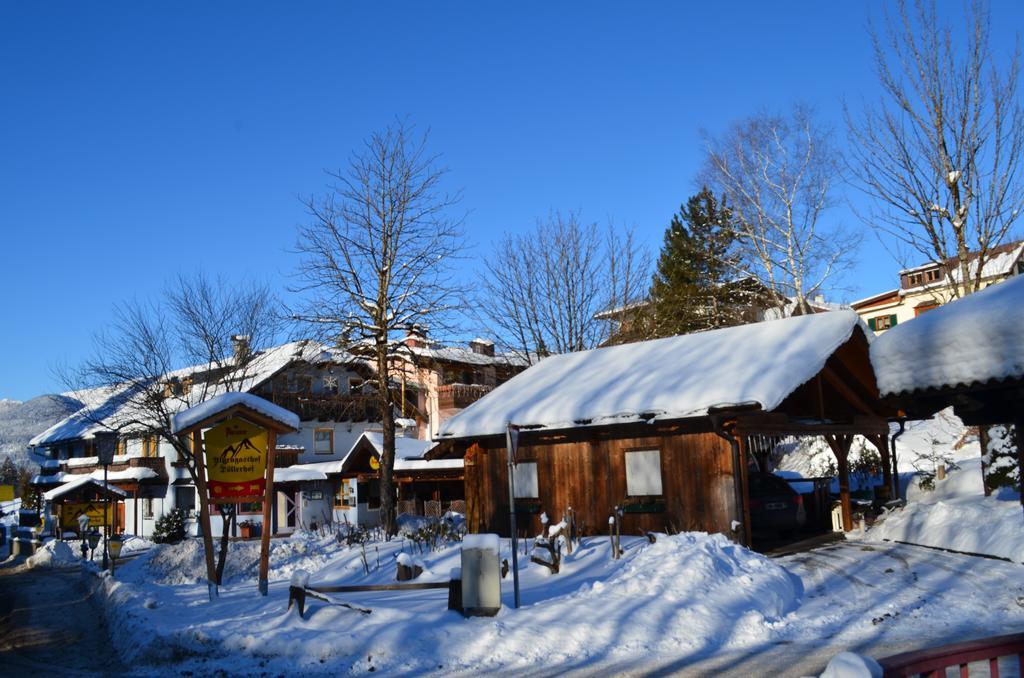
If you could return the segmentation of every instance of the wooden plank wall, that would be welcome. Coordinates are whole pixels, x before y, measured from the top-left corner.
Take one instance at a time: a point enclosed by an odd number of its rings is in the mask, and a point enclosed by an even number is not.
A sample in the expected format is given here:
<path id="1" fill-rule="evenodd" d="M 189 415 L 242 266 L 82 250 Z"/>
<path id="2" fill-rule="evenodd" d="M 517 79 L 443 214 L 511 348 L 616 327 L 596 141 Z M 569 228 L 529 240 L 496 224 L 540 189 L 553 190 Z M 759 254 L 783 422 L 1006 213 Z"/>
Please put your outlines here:
<path id="1" fill-rule="evenodd" d="M 660 449 L 661 455 L 664 513 L 627 513 L 623 520 L 623 534 L 640 534 L 646 531 L 683 531 L 698 530 L 728 534 L 734 515 L 734 496 L 731 452 L 729 443 L 712 433 L 692 433 L 667 436 L 574 442 L 519 447 L 519 462 L 535 461 L 538 465 L 538 480 L 541 508 L 556 523 L 570 505 L 576 512 L 578 524 L 585 535 L 607 534 L 609 517 L 615 505 L 626 501 L 625 452 L 631 450 Z M 503 447 L 486 449 L 474 444 L 467 452 L 465 473 L 468 527 L 471 532 L 492 532 L 509 536 L 506 452 Z M 541 529 L 539 514 L 518 513 L 520 536 L 540 534 Z"/>

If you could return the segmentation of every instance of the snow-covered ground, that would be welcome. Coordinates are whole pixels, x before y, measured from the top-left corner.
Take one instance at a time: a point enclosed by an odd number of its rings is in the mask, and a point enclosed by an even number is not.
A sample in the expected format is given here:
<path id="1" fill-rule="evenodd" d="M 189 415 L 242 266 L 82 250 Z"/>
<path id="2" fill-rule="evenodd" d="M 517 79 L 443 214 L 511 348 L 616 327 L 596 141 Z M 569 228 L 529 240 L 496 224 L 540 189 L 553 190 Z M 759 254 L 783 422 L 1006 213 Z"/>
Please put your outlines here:
<path id="1" fill-rule="evenodd" d="M 331 536 L 300 534 L 272 541 L 270 595 L 259 597 L 255 582 L 256 542 L 234 542 L 219 599 L 209 603 L 201 550 L 193 543 L 157 547 L 118 568 L 117 577 L 99 580 L 114 636 L 132 640 L 117 644 L 127 664 L 174 661 L 179 669 L 209 673 L 219 668 L 233 675 L 285 672 L 306 674 L 504 672 L 536 674 L 671 671 L 712 665 L 720 657 L 756 657 L 790 646 L 822 651 L 947 639 L 1024 629 L 1024 578 L 1019 565 L 893 544 L 846 543 L 771 561 L 719 536 L 694 533 L 660 537 L 654 545 L 641 538 L 624 538 L 625 557 L 613 562 L 607 538 L 588 538 L 564 563 L 559 575 L 520 559 L 523 608 L 513 610 L 511 576 L 502 581 L 503 608 L 495 618 L 467 618 L 446 609 L 447 590 L 329 594 L 334 600 L 374 610 L 369 615 L 308 597 L 305 619 L 286 611 L 289 576 L 300 570 L 311 572 L 310 585 L 393 583 L 396 557 L 404 551 L 423 561 L 423 581 L 444 581 L 459 562 L 458 545 L 421 553 L 409 540 L 346 547 Z M 509 558 L 507 540 L 500 557 Z"/>
<path id="2" fill-rule="evenodd" d="M 1024 514 L 1017 494 L 1005 488 L 985 498 L 981 479 L 980 458 L 959 460 L 958 468 L 949 471 L 945 480 L 936 480 L 934 489 L 928 492 L 912 484 L 907 490 L 907 506 L 885 515 L 864 533 L 854 533 L 851 537 L 870 541 L 891 540 L 1003 557 L 1024 564 Z"/>

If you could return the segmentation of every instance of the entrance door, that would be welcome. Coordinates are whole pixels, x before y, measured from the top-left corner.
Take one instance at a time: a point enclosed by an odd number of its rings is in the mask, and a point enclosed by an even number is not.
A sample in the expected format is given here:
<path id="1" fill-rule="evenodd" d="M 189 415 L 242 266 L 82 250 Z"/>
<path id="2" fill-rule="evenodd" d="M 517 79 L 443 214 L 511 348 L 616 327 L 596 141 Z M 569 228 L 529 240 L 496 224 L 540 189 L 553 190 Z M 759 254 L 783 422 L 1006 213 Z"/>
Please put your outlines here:
<path id="1" fill-rule="evenodd" d="M 297 491 L 289 491 L 283 493 L 284 505 L 284 519 L 282 527 L 282 531 L 287 532 L 293 532 L 297 525 L 298 514 L 297 503 Z"/>

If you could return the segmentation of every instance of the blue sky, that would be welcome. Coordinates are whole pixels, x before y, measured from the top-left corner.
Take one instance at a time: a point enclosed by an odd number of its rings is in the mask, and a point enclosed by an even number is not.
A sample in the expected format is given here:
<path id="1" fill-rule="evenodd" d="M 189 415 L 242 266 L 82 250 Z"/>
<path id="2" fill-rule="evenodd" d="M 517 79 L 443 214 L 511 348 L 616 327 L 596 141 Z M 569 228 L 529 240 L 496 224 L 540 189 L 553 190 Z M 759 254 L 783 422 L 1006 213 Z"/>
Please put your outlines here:
<path id="1" fill-rule="evenodd" d="M 174 274 L 201 270 L 235 277 L 260 276 L 283 290 L 294 268 L 295 226 L 305 220 L 299 197 L 324 190 L 324 168 L 338 168 L 367 134 L 400 117 L 431 131 L 431 146 L 450 169 L 450 187 L 462 189 L 474 259 L 484 256 L 501 233 L 527 228 L 552 209 L 580 210 L 586 220 L 631 223 L 655 251 L 671 215 L 694 189 L 693 178 L 701 163 L 700 129 L 719 132 L 733 120 L 765 108 L 782 109 L 799 99 L 812 104 L 843 141 L 842 103 L 875 93 L 866 26 L 873 2 L 728 3 L 301 3 L 3 3 L 0 10 L 0 396 L 22 399 L 61 388 L 50 372 L 54 363 L 80 361 L 117 301 L 152 298 Z M 897 265 L 869 234 L 843 297 L 856 298 L 893 286 Z M 996 47 L 1005 51 L 1024 18 L 1020 3 L 995 2 Z M 828 217 L 854 224 L 853 214 L 842 208 Z"/>

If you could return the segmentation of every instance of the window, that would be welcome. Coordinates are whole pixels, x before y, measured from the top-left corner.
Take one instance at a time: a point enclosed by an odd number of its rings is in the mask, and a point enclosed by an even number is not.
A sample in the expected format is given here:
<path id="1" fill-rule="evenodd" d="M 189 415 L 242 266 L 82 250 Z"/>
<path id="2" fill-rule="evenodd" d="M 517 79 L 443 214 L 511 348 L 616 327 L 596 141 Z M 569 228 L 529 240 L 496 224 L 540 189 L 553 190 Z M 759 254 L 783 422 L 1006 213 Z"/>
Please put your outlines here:
<path id="1" fill-rule="evenodd" d="M 659 496 L 663 494 L 660 457 L 660 450 L 648 450 L 626 451 L 625 456 L 625 468 L 626 474 L 627 496 Z"/>
<path id="2" fill-rule="evenodd" d="M 333 429 L 316 429 L 314 435 L 314 454 L 333 454 Z"/>
<path id="3" fill-rule="evenodd" d="M 513 473 L 514 491 L 514 497 L 520 499 L 528 499 L 539 498 L 539 491 L 537 467 L 537 462 L 522 462 L 515 465 Z"/>
<path id="4" fill-rule="evenodd" d="M 334 499 L 334 504 L 335 508 L 344 509 L 348 509 L 355 505 L 355 500 L 353 494 L 353 483 L 347 480 L 342 480 Z"/>
<path id="5" fill-rule="evenodd" d="M 174 488 L 174 505 L 190 516 L 194 514 L 196 510 L 196 489 L 190 485 L 186 487 L 178 487 Z"/>
<path id="6" fill-rule="evenodd" d="M 348 382 L 349 390 L 350 393 L 361 393 L 363 384 L 363 380 L 356 378 L 350 378 Z"/>
<path id="7" fill-rule="evenodd" d="M 357 498 L 360 503 L 366 504 L 368 510 L 376 510 L 380 508 L 380 486 L 378 482 L 360 482 L 357 486 Z"/>
<path id="8" fill-rule="evenodd" d="M 897 325 L 897 315 L 887 315 L 885 316 L 877 316 L 879 317 L 869 319 L 868 324 L 870 328 L 875 331 L 885 330 Z"/>
<path id="9" fill-rule="evenodd" d="M 147 435 L 143 439 L 143 457 L 156 457 L 158 454 L 159 442 L 156 436 Z"/>
<path id="10" fill-rule="evenodd" d="M 262 502 L 245 502 L 238 505 L 238 514 L 262 514 Z"/>
<path id="11" fill-rule="evenodd" d="M 115 454 L 119 456 L 127 455 L 127 438 L 118 438 L 117 443 Z"/>
<path id="12" fill-rule="evenodd" d="M 938 304 L 933 302 L 927 302 L 915 307 L 915 317 L 922 315 L 922 314 L 935 309 L 938 308 Z"/>
<path id="13" fill-rule="evenodd" d="M 939 269 L 933 269 L 925 272 L 925 282 L 933 282 L 939 280 L 941 276 L 941 273 Z"/>
<path id="14" fill-rule="evenodd" d="M 153 518 L 154 514 L 153 498 L 149 497 L 143 498 L 143 518 Z"/>
<path id="15" fill-rule="evenodd" d="M 309 375 L 297 375 L 295 378 L 296 390 L 300 393 L 309 394 L 312 390 L 313 377 Z"/>

